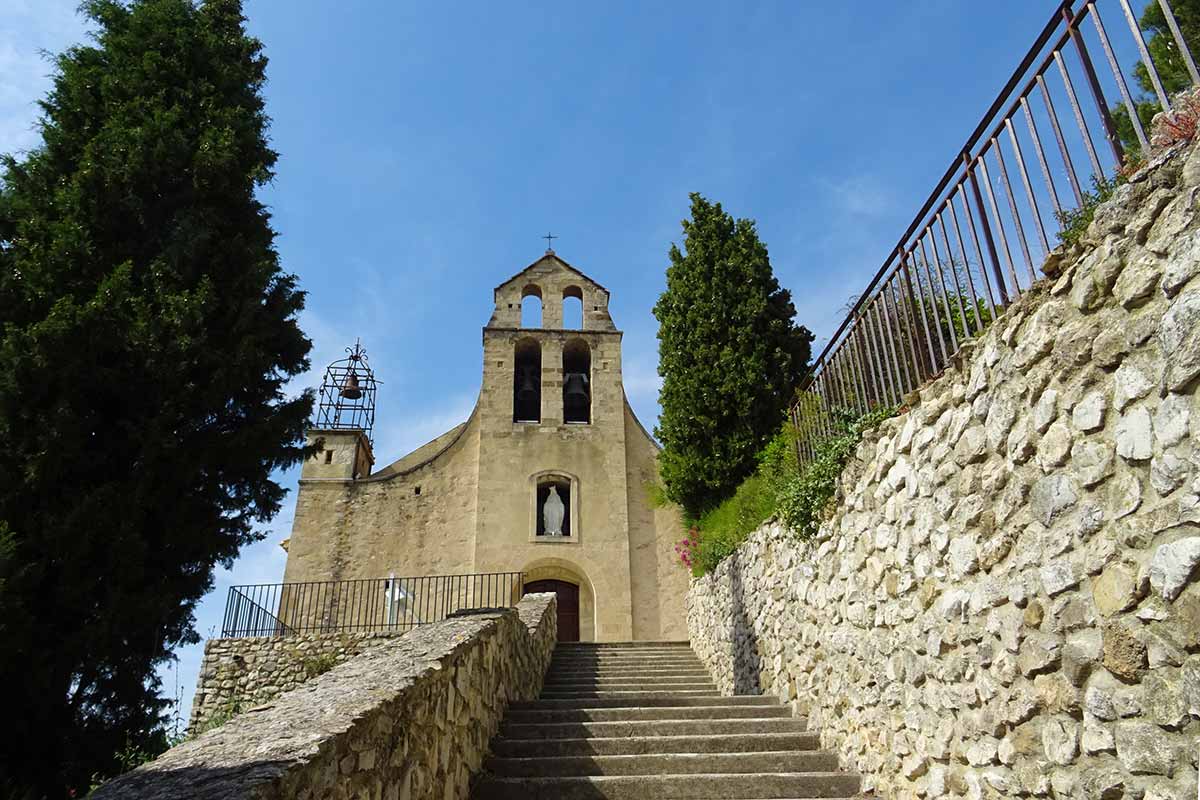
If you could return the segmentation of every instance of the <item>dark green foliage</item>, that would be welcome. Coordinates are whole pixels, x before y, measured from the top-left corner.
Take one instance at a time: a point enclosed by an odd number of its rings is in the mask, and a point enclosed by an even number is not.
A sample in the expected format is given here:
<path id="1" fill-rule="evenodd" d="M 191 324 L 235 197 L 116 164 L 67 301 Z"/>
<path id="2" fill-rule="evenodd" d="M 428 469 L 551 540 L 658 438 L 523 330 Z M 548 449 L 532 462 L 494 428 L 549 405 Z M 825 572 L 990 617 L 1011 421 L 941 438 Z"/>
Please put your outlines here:
<path id="1" fill-rule="evenodd" d="M 790 423 L 786 423 L 759 455 L 758 469 L 738 486 L 734 494 L 701 516 L 697 523 L 700 541 L 691 563 L 693 574 L 701 575 L 713 569 L 758 527 L 777 512 L 779 491 L 795 476 L 797 468 L 794 431 Z"/>
<path id="2" fill-rule="evenodd" d="M 697 522 L 700 541 L 691 559 L 692 573 L 698 577 L 711 571 L 730 554 L 757 528 L 772 517 L 777 516 L 799 536 L 810 537 L 827 513 L 837 485 L 837 480 L 864 433 L 896 413 L 896 408 L 877 408 L 860 417 L 843 410 L 835 411 L 833 423 L 835 434 L 817 446 L 817 457 L 802 468 L 798 467 L 795 445 L 796 432 L 791 423 L 785 423 L 760 454 L 757 470 L 739 485 L 733 495 L 701 516 Z"/>
<path id="3" fill-rule="evenodd" d="M 811 332 L 793 322 L 795 311 L 788 291 L 781 288 L 773 275 L 766 248 L 758 238 L 753 221 L 733 218 L 719 206 L 694 193 L 691 197 L 691 219 L 683 221 L 685 252 L 671 245 L 666 289 L 653 309 L 659 325 L 662 412 L 656 434 L 664 447 L 659 463 L 668 496 L 694 517 L 731 495 L 740 482 L 756 470 L 756 455 L 776 432 L 810 356 Z"/>
<path id="4" fill-rule="evenodd" d="M 1158 0 L 1149 0 L 1142 13 L 1139 23 L 1164 90 L 1168 96 L 1191 87 L 1191 79 L 1182 55 L 1169 28 Z M 1136 111 L 1144 130 L 1149 138 L 1151 121 L 1160 108 L 1148 70 L 1139 60 L 1132 70 L 1133 83 L 1130 87 Z M 1200 53 L 1200 0 L 1173 0 L 1171 7 L 1185 42 L 1194 56 Z M 1129 161 L 1136 163 L 1144 157 L 1127 109 L 1123 102 L 1115 104 L 1110 110 L 1118 136 Z"/>
<path id="5" fill-rule="evenodd" d="M 825 516 L 836 491 L 838 479 L 865 432 L 896 413 L 897 408 L 877 408 L 856 418 L 847 412 L 834 414 L 834 426 L 837 433 L 817 446 L 817 455 L 799 473 L 780 488 L 777 509 L 781 520 L 797 535 L 804 538 L 812 536 Z"/>
<path id="6" fill-rule="evenodd" d="M 240 0 L 134 0 L 90 0 L 82 6 L 98 27 L 94 45 L 73 48 L 55 60 L 54 88 L 43 103 L 42 145 L 22 159 L 0 162 L 0 442 L 0 702 L 15 732 L 0 756 L 0 795 L 54 797 L 123 768 L 117 754 L 162 749 L 162 707 L 154 671 L 177 642 L 193 642 L 192 609 L 211 584 L 214 564 L 229 564 L 243 545 L 261 537 L 254 525 L 275 515 L 286 492 L 268 476 L 300 459 L 311 397 L 285 398 L 284 384 L 307 368 L 308 342 L 294 320 L 304 301 L 294 278 L 280 270 L 267 211 L 254 194 L 271 176 L 276 154 L 268 147 L 262 89 L 266 61 L 259 42 L 245 35 Z"/>
<path id="7" fill-rule="evenodd" d="M 1092 221 L 1098 206 L 1110 198 L 1117 187 L 1124 183 L 1124 178 L 1119 175 L 1111 179 L 1101 176 L 1092 176 L 1092 191 L 1083 191 L 1083 204 L 1075 210 L 1065 209 L 1054 213 L 1061 227 L 1057 235 L 1059 242 L 1069 247 L 1077 243 Z"/>

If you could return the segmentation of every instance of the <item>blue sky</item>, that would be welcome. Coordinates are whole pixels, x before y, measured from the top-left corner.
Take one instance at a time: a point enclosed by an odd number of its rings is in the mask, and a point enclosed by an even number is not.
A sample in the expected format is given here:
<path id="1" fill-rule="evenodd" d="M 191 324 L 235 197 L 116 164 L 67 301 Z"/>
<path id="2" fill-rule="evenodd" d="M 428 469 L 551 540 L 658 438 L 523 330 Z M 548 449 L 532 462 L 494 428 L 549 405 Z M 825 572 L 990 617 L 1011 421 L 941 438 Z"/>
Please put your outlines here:
<path id="1" fill-rule="evenodd" d="M 324 365 L 360 336 L 382 381 L 375 449 L 381 466 L 466 418 L 479 391 L 481 330 L 491 310 L 491 288 L 542 254 L 547 229 L 558 235 L 556 252 L 612 291 L 611 314 L 624 333 L 624 377 L 631 403 L 648 428 L 657 419 L 656 323 L 650 310 L 663 287 L 668 245 L 678 241 L 690 191 L 700 191 L 736 215 L 755 218 L 780 282 L 792 290 L 800 321 L 817 333 L 817 349 L 837 325 L 844 302 L 870 279 L 1053 9 L 1051 0 L 860 2 L 515 3 L 246 0 L 250 31 L 263 40 L 270 63 L 266 94 L 274 147 L 281 153 L 276 181 L 262 193 L 272 210 L 284 267 L 298 275 L 310 298 L 300 322 L 314 342 L 313 372 L 296 386 L 317 385 Z M 35 101 L 50 86 L 41 50 L 58 51 L 84 36 L 74 0 L 0 0 L 0 153 L 35 146 Z M 279 476 L 292 492 L 262 542 L 245 550 L 231 571 L 218 570 L 216 590 L 201 604 L 196 627 L 205 637 L 219 624 L 228 585 L 281 580 L 297 475 L 293 470 Z M 187 712 L 202 648 L 182 649 L 178 673 Z M 174 693 L 175 673 L 165 670 L 164 692 Z"/>

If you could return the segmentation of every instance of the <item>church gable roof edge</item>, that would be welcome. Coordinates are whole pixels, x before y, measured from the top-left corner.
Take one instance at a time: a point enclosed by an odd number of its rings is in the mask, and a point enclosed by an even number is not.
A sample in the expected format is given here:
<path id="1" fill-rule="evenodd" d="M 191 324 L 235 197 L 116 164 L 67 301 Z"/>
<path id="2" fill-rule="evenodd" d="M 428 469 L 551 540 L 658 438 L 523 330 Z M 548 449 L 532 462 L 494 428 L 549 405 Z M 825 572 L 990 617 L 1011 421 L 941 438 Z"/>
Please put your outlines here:
<path id="1" fill-rule="evenodd" d="M 612 296 L 608 289 L 593 279 L 581 270 L 567 262 L 555 253 L 551 252 L 543 255 L 495 287 L 493 292 L 497 292 L 502 288 L 511 283 L 536 266 L 543 261 L 549 258 L 553 259 L 566 268 L 575 273 L 602 291 L 607 295 Z"/>

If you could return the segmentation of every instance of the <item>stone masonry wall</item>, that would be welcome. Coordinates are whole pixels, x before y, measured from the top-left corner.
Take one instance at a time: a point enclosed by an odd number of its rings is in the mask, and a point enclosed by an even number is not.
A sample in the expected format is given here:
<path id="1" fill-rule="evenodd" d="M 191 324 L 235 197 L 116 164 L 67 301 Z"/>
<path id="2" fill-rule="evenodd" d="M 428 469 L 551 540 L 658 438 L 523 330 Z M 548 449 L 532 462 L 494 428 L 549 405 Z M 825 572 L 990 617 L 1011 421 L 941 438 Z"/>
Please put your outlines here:
<path id="1" fill-rule="evenodd" d="M 867 437 L 841 480 L 837 508 L 811 543 L 800 542 L 776 524 L 764 525 L 711 575 L 693 581 L 688 597 L 691 642 L 726 693 L 770 692 L 789 702 L 882 798 L 1049 797 L 1157 800 L 1196 798 L 1200 723 L 1200 410 L 1196 391 L 1200 365 L 1200 147 L 1162 156 L 1100 208 L 1081 245 L 1051 257 L 1043 268 L 1048 277 L 1006 311 L 943 375 L 908 399 L 908 410 Z"/>
<path id="2" fill-rule="evenodd" d="M 206 644 L 191 711 L 190 732 L 202 728 L 207 721 L 269 701 L 370 647 L 395 638 L 403 634 L 387 632 L 364 632 L 359 633 L 310 634 L 281 637 L 225 638 L 209 640 Z"/>
<path id="3" fill-rule="evenodd" d="M 557 638 L 554 594 L 537 594 L 524 597 L 515 609 L 472 611 L 387 640 L 266 704 L 246 710 L 223 725 L 174 748 L 156 760 L 106 784 L 90 796 L 100 800 L 191 798 L 198 800 L 343 800 L 367 797 L 386 800 L 464 800 L 508 703 L 537 697 Z"/>

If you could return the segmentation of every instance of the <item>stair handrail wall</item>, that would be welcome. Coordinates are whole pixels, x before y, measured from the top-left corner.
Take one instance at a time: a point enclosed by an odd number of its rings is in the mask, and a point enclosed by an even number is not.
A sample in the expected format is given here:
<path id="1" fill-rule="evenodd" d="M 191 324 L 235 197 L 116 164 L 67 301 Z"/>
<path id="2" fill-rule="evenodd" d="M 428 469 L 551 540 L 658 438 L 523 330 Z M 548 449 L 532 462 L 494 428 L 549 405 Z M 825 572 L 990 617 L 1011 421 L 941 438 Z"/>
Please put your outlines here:
<path id="1" fill-rule="evenodd" d="M 1053 14 L 863 292 L 858 297 L 801 382 L 790 412 L 800 468 L 814 460 L 822 443 L 838 433 L 844 422 L 878 407 L 902 405 L 905 395 L 942 372 L 963 341 L 977 336 L 1038 278 L 1035 269 L 1051 251 L 1055 225 L 1090 201 L 1088 175 L 1098 188 L 1146 157 L 1151 146 L 1138 109 L 1149 103 L 1170 114 L 1172 92 L 1200 85 L 1200 74 L 1168 0 L 1155 0 L 1170 33 L 1158 30 L 1160 62 L 1155 64 L 1129 0 L 1063 0 Z M 1120 63 L 1127 51 L 1154 88 L 1153 97 L 1135 97 Z M 1097 46 L 1112 75 L 1107 96 L 1092 56 Z M 1122 141 L 1116 116 L 1129 125 L 1137 142 Z M 1118 98 L 1115 113 L 1107 97 Z"/>

